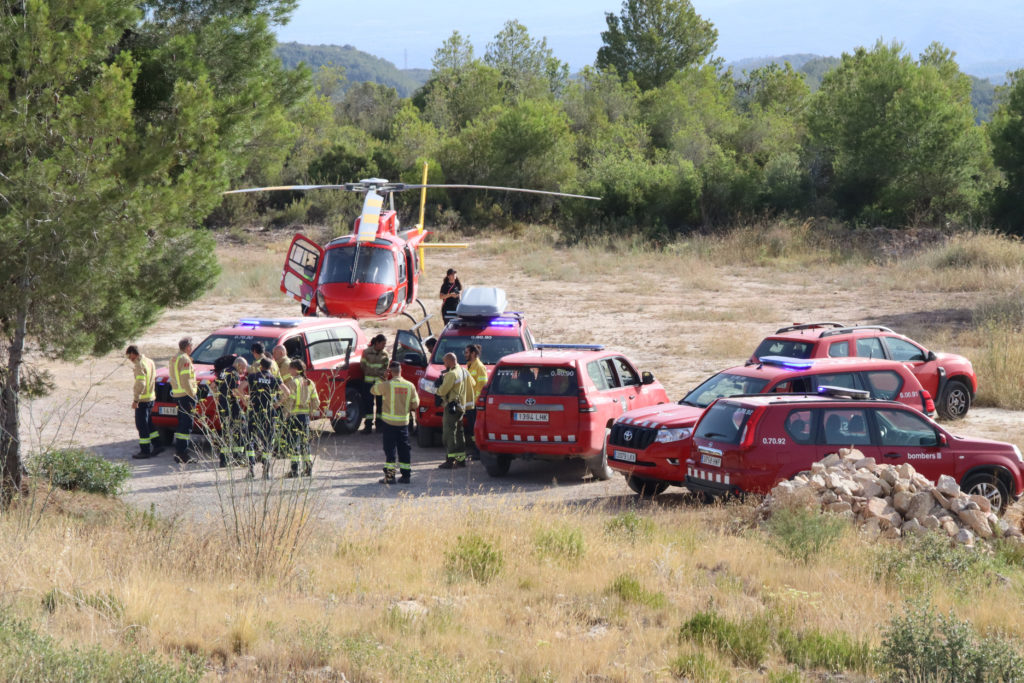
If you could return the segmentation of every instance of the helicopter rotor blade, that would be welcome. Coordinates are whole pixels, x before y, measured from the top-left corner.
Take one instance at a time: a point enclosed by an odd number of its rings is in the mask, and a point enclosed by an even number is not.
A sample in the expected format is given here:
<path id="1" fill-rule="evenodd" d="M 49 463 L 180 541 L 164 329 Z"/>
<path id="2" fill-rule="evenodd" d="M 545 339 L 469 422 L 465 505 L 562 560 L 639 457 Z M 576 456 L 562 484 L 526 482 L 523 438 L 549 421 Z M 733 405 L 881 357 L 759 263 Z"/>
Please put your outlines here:
<path id="1" fill-rule="evenodd" d="M 234 194 L 249 193 L 267 191 L 302 191 L 318 189 L 349 189 L 346 185 L 332 184 L 327 185 L 303 185 L 271 186 L 239 189 L 222 192 L 222 194 Z"/>
<path id="2" fill-rule="evenodd" d="M 551 191 L 498 186 L 463 184 L 396 184 L 388 190 L 398 192 L 411 189 L 428 188 L 461 189 L 479 189 L 505 191 L 526 193 L 593 200 L 600 200 L 601 197 L 582 195 Z"/>

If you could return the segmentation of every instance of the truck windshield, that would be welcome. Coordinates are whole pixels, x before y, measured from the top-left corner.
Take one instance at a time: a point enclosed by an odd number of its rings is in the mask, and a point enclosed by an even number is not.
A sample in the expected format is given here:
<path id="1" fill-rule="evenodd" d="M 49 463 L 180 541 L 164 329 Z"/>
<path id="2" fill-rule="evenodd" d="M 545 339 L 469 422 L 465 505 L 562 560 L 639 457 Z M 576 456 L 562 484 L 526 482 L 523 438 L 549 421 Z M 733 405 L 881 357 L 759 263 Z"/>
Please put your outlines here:
<path id="1" fill-rule="evenodd" d="M 359 247 L 359 259 L 354 282 L 388 285 L 396 285 L 395 258 L 390 250 L 365 244 Z M 356 249 L 353 245 L 328 249 L 325 254 L 325 260 L 320 280 L 324 283 L 348 283 L 351 279 Z"/>
<path id="2" fill-rule="evenodd" d="M 805 359 L 810 358 L 814 348 L 812 343 L 786 339 L 769 339 L 762 340 L 753 354 L 753 358 L 761 358 L 765 356 L 780 356 L 801 359 Z"/>
<path id="3" fill-rule="evenodd" d="M 761 393 L 768 382 L 767 379 L 749 377 L 722 372 L 710 377 L 684 397 L 679 403 L 683 405 L 705 408 L 717 399 L 730 397 L 745 394 Z"/>
<path id="4" fill-rule="evenodd" d="M 272 348 L 275 344 L 275 339 L 250 335 L 211 335 L 204 340 L 196 347 L 191 355 L 194 363 L 199 364 L 213 365 L 218 358 L 225 355 L 233 354 L 243 357 L 251 364 L 253 359 L 250 350 L 252 343 L 256 341 L 261 341 L 267 349 Z"/>
<path id="5" fill-rule="evenodd" d="M 492 383 L 491 393 L 498 395 L 566 396 L 575 396 L 579 390 L 575 370 L 571 368 L 517 365 L 504 365 L 496 369 Z"/>
<path id="6" fill-rule="evenodd" d="M 518 336 L 497 336 L 481 334 L 482 335 L 453 335 L 440 338 L 433 352 L 432 363 L 440 364 L 445 354 L 454 352 L 460 363 L 464 363 L 464 351 L 466 346 L 470 344 L 479 344 L 481 348 L 480 360 L 486 365 L 493 365 L 507 355 L 525 350 L 522 339 Z"/>

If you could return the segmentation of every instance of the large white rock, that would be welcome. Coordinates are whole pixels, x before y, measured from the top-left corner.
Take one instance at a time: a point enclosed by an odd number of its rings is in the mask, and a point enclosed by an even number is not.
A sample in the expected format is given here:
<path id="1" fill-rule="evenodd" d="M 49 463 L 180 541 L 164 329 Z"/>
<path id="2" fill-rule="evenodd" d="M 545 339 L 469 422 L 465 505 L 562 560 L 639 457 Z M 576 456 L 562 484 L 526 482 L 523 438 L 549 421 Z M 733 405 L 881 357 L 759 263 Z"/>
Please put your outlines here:
<path id="1" fill-rule="evenodd" d="M 923 523 L 922 519 L 930 514 L 935 504 L 932 494 L 927 491 L 922 491 L 913 494 L 907 509 L 905 516 L 916 520 Z"/>
<path id="2" fill-rule="evenodd" d="M 987 539 L 992 537 L 993 535 L 987 516 L 979 510 L 964 509 L 959 512 L 959 519 L 971 528 L 979 537 Z"/>
<path id="3" fill-rule="evenodd" d="M 914 495 L 907 491 L 897 491 L 892 498 L 892 506 L 902 515 L 906 515 Z"/>
<path id="4" fill-rule="evenodd" d="M 987 513 L 991 511 L 991 501 L 985 497 L 980 495 L 972 495 L 968 498 L 976 504 L 981 511 Z"/>
<path id="5" fill-rule="evenodd" d="M 935 490 L 947 497 L 957 497 L 960 493 L 960 489 L 954 478 L 947 475 L 940 475 Z"/>
<path id="6" fill-rule="evenodd" d="M 974 546 L 975 540 L 974 534 L 968 529 L 962 529 L 955 535 L 955 540 L 959 543 L 965 546 L 972 547 Z"/>

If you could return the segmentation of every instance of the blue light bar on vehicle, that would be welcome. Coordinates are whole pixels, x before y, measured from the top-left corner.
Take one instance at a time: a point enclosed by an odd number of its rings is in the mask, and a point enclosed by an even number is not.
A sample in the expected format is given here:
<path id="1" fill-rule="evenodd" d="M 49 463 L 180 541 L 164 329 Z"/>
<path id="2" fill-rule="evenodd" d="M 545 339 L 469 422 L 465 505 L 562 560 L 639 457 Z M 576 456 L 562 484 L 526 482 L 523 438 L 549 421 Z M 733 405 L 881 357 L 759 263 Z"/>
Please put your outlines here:
<path id="1" fill-rule="evenodd" d="M 298 321 L 283 319 L 241 319 L 235 326 L 256 327 L 271 327 L 288 328 L 298 326 Z"/>
<path id="2" fill-rule="evenodd" d="M 781 356 L 764 356 L 759 358 L 760 363 L 765 364 L 793 369 L 808 369 L 814 366 L 814 361 L 811 359 L 803 359 Z"/>
<path id="3" fill-rule="evenodd" d="M 489 326 L 500 327 L 513 327 L 517 326 L 517 320 L 508 318 L 493 318 L 488 323 Z"/>
<path id="4" fill-rule="evenodd" d="M 534 348 L 539 350 L 550 349 L 561 349 L 578 350 L 597 351 L 604 350 L 605 346 L 598 344 L 568 344 L 546 343 L 541 343 L 539 344 L 535 344 Z"/>

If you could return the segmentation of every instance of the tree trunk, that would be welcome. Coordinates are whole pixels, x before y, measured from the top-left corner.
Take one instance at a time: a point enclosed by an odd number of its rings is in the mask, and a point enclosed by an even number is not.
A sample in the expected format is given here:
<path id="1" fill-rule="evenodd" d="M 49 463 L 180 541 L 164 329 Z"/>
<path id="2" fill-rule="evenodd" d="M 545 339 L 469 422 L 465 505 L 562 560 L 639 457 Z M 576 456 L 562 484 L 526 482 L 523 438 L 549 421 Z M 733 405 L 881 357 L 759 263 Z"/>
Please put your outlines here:
<path id="1" fill-rule="evenodd" d="M 15 494 L 20 491 L 22 484 L 22 467 L 20 445 L 20 408 L 19 401 L 21 385 L 20 371 L 22 366 L 27 325 L 28 309 L 27 303 L 22 303 L 19 309 L 13 337 L 8 348 L 8 357 L 7 370 L 0 395 L 0 408 L 2 423 L 0 434 L 0 456 L 3 462 L 2 477 L 0 481 L 0 510 L 7 508 Z"/>

